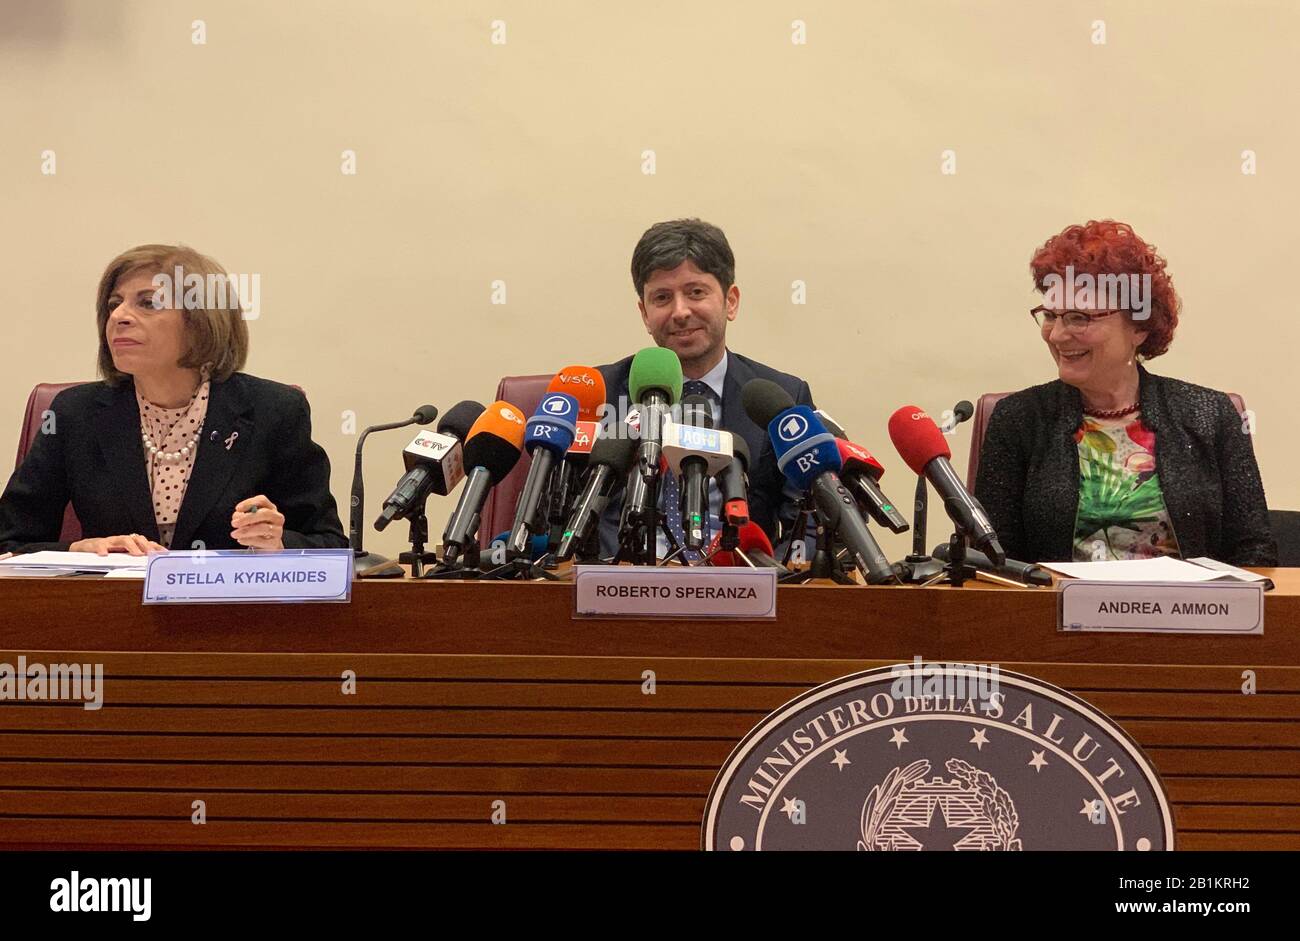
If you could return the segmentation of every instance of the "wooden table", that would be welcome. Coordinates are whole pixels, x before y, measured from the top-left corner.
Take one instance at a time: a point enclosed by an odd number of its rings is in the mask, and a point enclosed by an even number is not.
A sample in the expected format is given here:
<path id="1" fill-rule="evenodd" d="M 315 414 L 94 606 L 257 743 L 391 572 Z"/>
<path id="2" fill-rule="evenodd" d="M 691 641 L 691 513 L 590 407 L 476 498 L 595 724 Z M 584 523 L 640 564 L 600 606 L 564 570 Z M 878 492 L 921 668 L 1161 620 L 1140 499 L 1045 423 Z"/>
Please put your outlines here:
<path id="1" fill-rule="evenodd" d="M 1055 631 L 1055 592 L 1006 589 L 782 587 L 776 622 L 597 621 L 572 619 L 571 584 L 359 582 L 350 605 L 141 607 L 139 581 L 0 578 L 0 662 L 103 663 L 105 707 L 90 712 L 77 703 L 0 702 L 0 846 L 15 847 L 215 848 L 220 847 L 696 848 L 706 791 L 733 745 L 768 712 L 809 687 L 867 667 L 913 659 L 991 663 L 1058 683 L 1110 714 L 1146 748 L 1167 784 L 1183 849 L 1300 849 L 1300 570 L 1273 570 L 1263 637 L 1062 634 Z M 1258 693 L 1242 695 L 1244 670 L 1254 670 Z M 343 694 L 344 672 L 357 674 L 355 695 Z M 194 801 L 204 801 L 206 824 L 193 824 Z M 654 671 L 655 694 L 643 693 L 645 671 Z"/>

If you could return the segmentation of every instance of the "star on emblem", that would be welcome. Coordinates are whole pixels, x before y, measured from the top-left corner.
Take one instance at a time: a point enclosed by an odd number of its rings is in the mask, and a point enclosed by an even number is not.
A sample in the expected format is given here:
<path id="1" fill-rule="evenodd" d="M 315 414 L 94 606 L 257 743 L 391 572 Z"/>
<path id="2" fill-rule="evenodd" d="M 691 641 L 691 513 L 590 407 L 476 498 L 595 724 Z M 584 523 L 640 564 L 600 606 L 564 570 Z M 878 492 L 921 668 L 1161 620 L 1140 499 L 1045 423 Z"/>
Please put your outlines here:
<path id="1" fill-rule="evenodd" d="M 795 815 L 799 810 L 796 799 L 785 798 L 780 812 L 785 813 L 792 822 Z"/>
<path id="2" fill-rule="evenodd" d="M 895 744 L 898 750 L 901 750 L 902 744 L 910 742 L 905 735 L 905 728 L 897 728 L 890 740 L 892 744 Z"/>
<path id="3" fill-rule="evenodd" d="M 983 745 L 988 743 L 985 733 L 984 728 L 977 728 L 975 731 L 970 743 L 976 746 L 979 751 L 982 751 Z"/>
<path id="4" fill-rule="evenodd" d="M 835 756 L 832 760 L 832 764 L 836 765 L 837 769 L 842 771 L 844 765 L 851 763 L 847 757 L 846 750 L 840 750 L 836 749 L 834 752 Z"/>
<path id="5" fill-rule="evenodd" d="M 1035 768 L 1036 772 L 1041 772 L 1041 768 L 1048 764 L 1044 756 L 1045 751 L 1033 751 L 1031 760 L 1028 763 Z"/>
<path id="6" fill-rule="evenodd" d="M 1089 800 L 1085 799 L 1083 802 L 1083 806 L 1079 813 L 1090 818 L 1090 819 L 1096 815 L 1100 803 L 1100 799 Z"/>

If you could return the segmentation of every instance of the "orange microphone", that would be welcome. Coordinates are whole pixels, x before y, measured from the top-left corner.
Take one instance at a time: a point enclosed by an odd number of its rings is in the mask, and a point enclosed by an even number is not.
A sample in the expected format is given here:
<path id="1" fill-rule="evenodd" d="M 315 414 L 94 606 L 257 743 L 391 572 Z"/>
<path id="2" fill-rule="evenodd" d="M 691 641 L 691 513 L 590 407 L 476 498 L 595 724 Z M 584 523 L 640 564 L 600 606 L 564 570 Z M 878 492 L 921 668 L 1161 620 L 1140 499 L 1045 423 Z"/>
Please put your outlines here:
<path id="1" fill-rule="evenodd" d="M 499 400 L 489 405 L 471 427 L 463 448 L 464 466 L 467 470 L 466 484 L 443 536 L 445 563 L 452 564 L 476 535 L 483 504 L 492 487 L 500 483 L 518 462 L 525 435 L 524 412 L 509 402 Z"/>
<path id="2" fill-rule="evenodd" d="M 579 421 L 597 421 L 599 417 L 599 408 L 606 403 L 606 385 L 602 374 L 596 369 L 586 366 L 573 365 L 565 367 L 554 376 L 547 388 L 547 393 L 562 392 L 570 395 L 577 399 Z"/>

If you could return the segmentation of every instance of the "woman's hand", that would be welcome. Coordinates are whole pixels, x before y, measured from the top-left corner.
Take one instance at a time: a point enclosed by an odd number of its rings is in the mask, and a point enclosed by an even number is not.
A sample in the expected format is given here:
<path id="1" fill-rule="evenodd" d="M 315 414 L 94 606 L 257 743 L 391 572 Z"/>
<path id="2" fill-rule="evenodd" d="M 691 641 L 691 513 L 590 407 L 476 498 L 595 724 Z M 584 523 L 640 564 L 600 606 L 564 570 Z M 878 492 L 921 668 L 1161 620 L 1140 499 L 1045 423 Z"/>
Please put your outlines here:
<path id="1" fill-rule="evenodd" d="M 123 535 L 79 540 L 70 544 L 68 552 L 87 552 L 105 556 L 110 553 L 119 553 L 124 552 L 133 556 L 142 556 L 152 552 L 166 552 L 167 548 L 138 534 Z"/>
<path id="2" fill-rule="evenodd" d="M 265 495 L 259 495 L 237 503 L 231 522 L 232 527 L 231 538 L 243 546 L 258 549 L 276 550 L 284 548 L 283 537 L 285 518 Z"/>

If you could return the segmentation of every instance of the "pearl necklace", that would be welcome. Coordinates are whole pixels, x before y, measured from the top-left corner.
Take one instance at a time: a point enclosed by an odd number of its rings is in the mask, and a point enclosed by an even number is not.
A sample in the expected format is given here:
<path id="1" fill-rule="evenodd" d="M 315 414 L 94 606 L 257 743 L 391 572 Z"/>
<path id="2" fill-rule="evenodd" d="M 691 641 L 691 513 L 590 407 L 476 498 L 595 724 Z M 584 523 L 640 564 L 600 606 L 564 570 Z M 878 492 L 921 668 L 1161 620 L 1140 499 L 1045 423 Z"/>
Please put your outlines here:
<path id="1" fill-rule="evenodd" d="M 172 452 L 163 451 L 154 444 L 148 432 L 142 432 L 142 442 L 152 458 L 161 457 L 164 461 L 171 462 L 179 461 L 182 457 L 187 456 L 195 449 L 202 429 L 202 424 L 200 424 L 186 445 L 182 446 L 178 451 Z"/>

